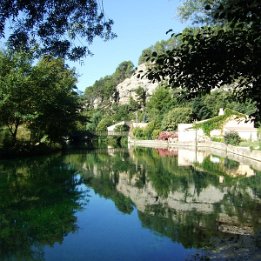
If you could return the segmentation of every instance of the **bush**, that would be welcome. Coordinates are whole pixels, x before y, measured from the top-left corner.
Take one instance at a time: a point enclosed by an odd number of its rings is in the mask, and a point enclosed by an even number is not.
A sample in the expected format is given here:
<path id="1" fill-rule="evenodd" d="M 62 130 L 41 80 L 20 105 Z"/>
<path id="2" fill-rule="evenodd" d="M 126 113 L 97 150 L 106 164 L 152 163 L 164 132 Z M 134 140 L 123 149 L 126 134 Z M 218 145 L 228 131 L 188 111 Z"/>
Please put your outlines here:
<path id="1" fill-rule="evenodd" d="M 170 138 L 174 139 L 178 139 L 178 132 L 170 131 L 163 131 L 159 133 L 158 139 L 161 140 L 168 140 Z"/>
<path id="2" fill-rule="evenodd" d="M 215 136 L 210 138 L 212 139 L 211 140 L 215 142 L 224 142 L 224 141 L 223 137 Z"/>
<path id="3" fill-rule="evenodd" d="M 114 130 L 116 131 L 114 132 L 125 132 L 129 131 L 129 126 L 125 124 L 121 125 L 116 126 Z"/>
<path id="4" fill-rule="evenodd" d="M 144 132 L 142 128 L 134 128 L 133 130 L 133 134 L 136 139 L 144 139 L 145 137 Z"/>
<path id="5" fill-rule="evenodd" d="M 170 131 L 175 131 L 180 123 L 187 123 L 191 122 L 191 118 L 192 112 L 191 108 L 182 107 L 178 107 L 171 110 L 165 115 L 162 121 L 161 129 L 163 130 Z"/>
<path id="6" fill-rule="evenodd" d="M 161 131 L 159 130 L 161 129 L 154 129 L 152 133 L 152 139 L 157 139 Z"/>
<path id="7" fill-rule="evenodd" d="M 229 133 L 225 133 L 224 137 L 224 141 L 226 144 L 235 145 L 239 145 L 239 144 L 241 141 L 241 139 L 238 133 L 236 132 L 227 132 Z"/>

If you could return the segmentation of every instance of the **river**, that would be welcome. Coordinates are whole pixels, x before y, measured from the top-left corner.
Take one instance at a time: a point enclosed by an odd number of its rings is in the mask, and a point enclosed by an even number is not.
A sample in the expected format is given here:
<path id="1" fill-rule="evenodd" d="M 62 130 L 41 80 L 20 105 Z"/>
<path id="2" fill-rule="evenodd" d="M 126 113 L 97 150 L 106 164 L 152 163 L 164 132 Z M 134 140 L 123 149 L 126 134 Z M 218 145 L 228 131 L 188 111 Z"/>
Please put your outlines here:
<path id="1" fill-rule="evenodd" d="M 66 261 L 83 260 L 261 260 L 261 172 L 244 163 L 208 153 L 195 155 L 193 151 L 178 149 L 170 151 L 161 149 L 132 148 L 130 149 L 107 149 L 88 151 L 72 151 L 64 154 L 0 161 L 0 260 L 24 260 L 28 261 L 35 260 L 49 261 L 56 260 Z"/>

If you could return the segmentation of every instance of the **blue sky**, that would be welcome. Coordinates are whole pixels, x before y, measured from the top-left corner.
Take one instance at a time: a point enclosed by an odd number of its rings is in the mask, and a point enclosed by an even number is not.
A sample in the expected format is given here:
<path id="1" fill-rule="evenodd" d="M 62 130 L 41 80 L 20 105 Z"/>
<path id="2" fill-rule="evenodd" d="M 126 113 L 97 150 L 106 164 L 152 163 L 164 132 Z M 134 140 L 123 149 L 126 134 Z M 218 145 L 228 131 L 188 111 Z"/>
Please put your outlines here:
<path id="1" fill-rule="evenodd" d="M 77 86 L 79 90 L 84 91 L 86 87 L 91 86 L 97 80 L 104 76 L 112 74 L 121 62 L 130 60 L 137 66 L 138 59 L 144 49 L 149 47 L 159 41 L 170 37 L 164 33 L 171 28 L 176 32 L 180 32 L 187 25 L 181 23 L 177 15 L 177 8 L 181 2 L 180 0 L 103 0 L 105 15 L 114 20 L 113 30 L 118 36 L 116 39 L 105 42 L 100 39 L 96 38 L 90 48 L 94 55 L 84 58 L 82 66 L 78 63 L 70 63 L 71 67 L 75 67 L 76 71 L 79 75 Z"/>

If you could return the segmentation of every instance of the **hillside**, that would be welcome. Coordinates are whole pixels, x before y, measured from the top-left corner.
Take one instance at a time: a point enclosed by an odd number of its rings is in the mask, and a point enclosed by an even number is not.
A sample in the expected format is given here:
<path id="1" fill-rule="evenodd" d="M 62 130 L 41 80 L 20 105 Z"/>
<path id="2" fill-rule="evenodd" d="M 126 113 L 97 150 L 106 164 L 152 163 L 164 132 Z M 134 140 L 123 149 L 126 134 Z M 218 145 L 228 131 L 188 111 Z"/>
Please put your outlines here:
<path id="1" fill-rule="evenodd" d="M 86 88 L 83 98 L 84 108 L 83 115 L 87 116 L 88 122 L 86 126 L 87 130 L 92 132 L 105 131 L 108 126 L 120 121 L 128 121 L 149 122 L 148 128 L 144 130 L 140 130 L 135 134 L 137 138 L 155 138 L 162 131 L 171 131 L 176 129 L 179 123 L 189 123 L 195 121 L 203 120 L 217 115 L 220 108 L 231 109 L 246 114 L 253 114 L 256 110 L 256 105 L 249 99 L 243 102 L 236 100 L 231 91 L 226 88 L 222 88 L 201 96 L 188 98 L 186 93 L 180 88 L 171 88 L 167 82 L 153 83 L 145 77 L 138 77 L 140 71 L 146 72 L 146 56 L 156 49 L 162 52 L 170 48 L 170 44 L 163 41 L 143 51 L 139 61 L 139 65 L 135 70 L 133 64 L 129 61 L 122 62 L 116 69 L 112 75 L 106 76 L 96 81 L 94 85 Z"/>

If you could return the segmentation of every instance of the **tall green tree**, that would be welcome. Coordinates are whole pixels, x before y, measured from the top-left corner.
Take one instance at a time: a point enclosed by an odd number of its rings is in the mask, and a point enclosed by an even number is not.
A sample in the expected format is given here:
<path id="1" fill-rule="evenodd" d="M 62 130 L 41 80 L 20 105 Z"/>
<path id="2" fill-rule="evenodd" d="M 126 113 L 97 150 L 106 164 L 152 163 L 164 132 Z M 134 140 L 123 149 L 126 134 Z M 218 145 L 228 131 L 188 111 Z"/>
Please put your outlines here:
<path id="1" fill-rule="evenodd" d="M 31 75 L 32 71 L 32 67 L 31 65 L 32 59 L 31 55 L 23 52 L 21 53 L 0 52 L 0 123 L 8 128 L 12 138 L 12 144 L 16 144 L 17 133 L 19 126 L 32 120 L 36 117 L 36 113 L 33 108 L 33 96 L 32 98 L 30 87 L 32 83 Z"/>
<path id="2" fill-rule="evenodd" d="M 68 135 L 75 126 L 77 120 L 81 120 L 79 113 L 79 99 L 76 89 L 76 76 L 74 72 L 67 67 L 62 59 L 57 59 L 50 56 L 44 56 L 34 67 L 32 64 L 32 55 L 24 52 L 15 53 L 11 52 L 0 52 L 0 121 L 2 126 L 7 126 L 12 137 L 12 144 L 15 145 L 17 138 L 17 133 L 19 126 L 23 125 L 31 130 L 31 137 L 34 142 L 39 141 L 46 134 L 50 141 L 60 142 L 63 136 Z"/>
<path id="3" fill-rule="evenodd" d="M 76 121 L 80 120 L 78 95 L 76 91 L 76 77 L 75 72 L 67 67 L 62 59 L 49 56 L 44 56 L 36 65 L 33 69 L 32 73 L 33 83 L 34 84 L 33 88 L 34 106 L 38 114 L 36 118 L 29 124 L 29 127 L 36 140 L 48 134 L 48 138 L 52 141 L 56 141 L 60 142 L 64 136 L 68 135 L 75 127 Z"/>

